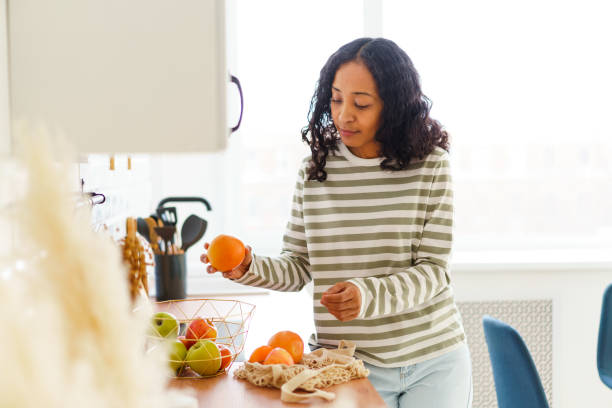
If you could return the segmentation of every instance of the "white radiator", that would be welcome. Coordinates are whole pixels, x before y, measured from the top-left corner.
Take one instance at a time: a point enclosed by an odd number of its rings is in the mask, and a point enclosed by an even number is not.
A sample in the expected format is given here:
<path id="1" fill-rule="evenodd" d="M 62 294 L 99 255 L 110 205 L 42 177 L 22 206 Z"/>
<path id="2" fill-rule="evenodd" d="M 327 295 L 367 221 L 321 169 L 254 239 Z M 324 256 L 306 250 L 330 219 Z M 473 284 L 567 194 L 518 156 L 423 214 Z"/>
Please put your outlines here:
<path id="1" fill-rule="evenodd" d="M 552 408 L 552 335 L 553 331 L 552 322 L 552 300 L 543 299 L 542 300 L 500 301 L 457 302 L 463 321 L 467 337 L 473 365 L 473 408 L 493 408 L 498 407 L 492 370 L 483 331 L 482 320 L 483 315 L 487 314 L 512 326 L 517 330 L 525 342 L 531 354 L 539 373 L 549 403 Z"/>

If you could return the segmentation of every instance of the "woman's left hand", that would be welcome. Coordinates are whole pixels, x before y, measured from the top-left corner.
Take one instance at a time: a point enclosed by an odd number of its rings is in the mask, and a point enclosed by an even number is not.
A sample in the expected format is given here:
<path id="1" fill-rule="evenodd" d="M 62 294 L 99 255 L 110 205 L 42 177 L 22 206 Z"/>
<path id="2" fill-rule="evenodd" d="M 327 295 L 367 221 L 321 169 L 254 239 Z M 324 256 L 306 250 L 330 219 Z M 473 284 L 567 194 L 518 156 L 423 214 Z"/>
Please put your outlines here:
<path id="1" fill-rule="evenodd" d="M 355 319 L 359 314 L 361 307 L 361 295 L 357 286 L 349 282 L 338 282 L 321 295 L 321 304 L 327 308 L 329 312 L 339 320 L 344 322 Z"/>

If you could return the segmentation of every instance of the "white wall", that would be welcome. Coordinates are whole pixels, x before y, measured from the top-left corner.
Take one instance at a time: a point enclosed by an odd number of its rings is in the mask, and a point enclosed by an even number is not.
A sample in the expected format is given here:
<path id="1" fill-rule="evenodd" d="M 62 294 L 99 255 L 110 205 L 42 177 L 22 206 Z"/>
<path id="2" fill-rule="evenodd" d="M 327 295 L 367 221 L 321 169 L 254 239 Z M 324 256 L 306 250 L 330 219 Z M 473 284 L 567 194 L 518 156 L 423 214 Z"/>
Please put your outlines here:
<path id="1" fill-rule="evenodd" d="M 608 407 L 612 405 L 612 391 L 603 385 L 598 376 L 596 365 L 597 340 L 602 298 L 605 287 L 612 282 L 612 263 L 592 263 L 584 262 L 581 266 L 562 263 L 515 265 L 457 264 L 453 270 L 453 281 L 457 301 L 527 300 L 536 299 L 553 299 L 553 407 L 561 408 L 590 407 L 588 408 Z"/>

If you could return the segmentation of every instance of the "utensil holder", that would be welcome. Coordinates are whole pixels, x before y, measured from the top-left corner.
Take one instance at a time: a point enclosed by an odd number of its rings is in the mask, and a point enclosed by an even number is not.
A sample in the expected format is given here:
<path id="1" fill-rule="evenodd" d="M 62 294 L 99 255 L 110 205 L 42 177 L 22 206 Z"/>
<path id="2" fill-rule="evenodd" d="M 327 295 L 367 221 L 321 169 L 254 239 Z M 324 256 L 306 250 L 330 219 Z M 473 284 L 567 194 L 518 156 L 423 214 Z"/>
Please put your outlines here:
<path id="1" fill-rule="evenodd" d="M 186 299 L 186 294 L 187 278 L 185 254 L 154 254 L 155 264 L 155 272 L 156 300 L 161 301 L 180 299 Z"/>

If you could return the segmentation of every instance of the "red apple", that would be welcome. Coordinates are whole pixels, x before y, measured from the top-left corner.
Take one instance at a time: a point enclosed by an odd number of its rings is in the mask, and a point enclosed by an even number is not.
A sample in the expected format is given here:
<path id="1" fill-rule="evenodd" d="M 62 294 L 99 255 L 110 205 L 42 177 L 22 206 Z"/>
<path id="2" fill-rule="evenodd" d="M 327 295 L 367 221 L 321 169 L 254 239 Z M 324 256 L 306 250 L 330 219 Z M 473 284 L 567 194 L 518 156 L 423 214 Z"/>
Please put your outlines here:
<path id="1" fill-rule="evenodd" d="M 194 344 L 195 344 L 195 340 L 188 340 L 184 337 L 186 336 L 178 336 L 177 339 L 181 341 L 185 346 L 187 350 Z"/>
<path id="2" fill-rule="evenodd" d="M 210 319 L 206 320 L 202 318 L 195 318 L 190 324 L 187 329 L 185 338 L 191 340 L 206 339 L 215 340 L 217 336 L 217 331 Z"/>

